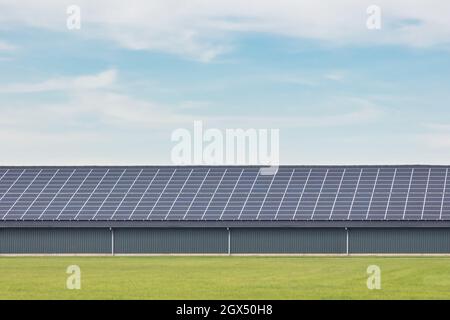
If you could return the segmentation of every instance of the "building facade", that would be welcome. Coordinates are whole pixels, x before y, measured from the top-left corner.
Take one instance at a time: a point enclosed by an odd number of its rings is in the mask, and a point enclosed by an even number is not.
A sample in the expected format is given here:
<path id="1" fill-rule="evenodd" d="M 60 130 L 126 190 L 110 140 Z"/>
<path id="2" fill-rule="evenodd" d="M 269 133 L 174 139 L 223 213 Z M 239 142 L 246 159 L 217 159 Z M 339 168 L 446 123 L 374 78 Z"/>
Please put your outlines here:
<path id="1" fill-rule="evenodd" d="M 282 166 L 272 175 L 262 174 L 259 167 L 187 167 L 145 166 L 141 167 L 0 167 L 0 254 L 100 254 L 107 255 L 146 254 L 435 254 L 450 254 L 450 182 L 446 166 Z"/>

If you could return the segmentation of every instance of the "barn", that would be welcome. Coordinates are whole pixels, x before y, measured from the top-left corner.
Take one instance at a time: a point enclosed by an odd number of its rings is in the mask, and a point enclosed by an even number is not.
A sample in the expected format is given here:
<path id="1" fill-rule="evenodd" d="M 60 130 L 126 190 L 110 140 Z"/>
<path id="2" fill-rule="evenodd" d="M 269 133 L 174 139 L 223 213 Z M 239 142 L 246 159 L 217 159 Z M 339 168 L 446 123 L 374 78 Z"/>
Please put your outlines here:
<path id="1" fill-rule="evenodd" d="M 447 166 L 405 165 L 401 166 L 280 166 L 275 172 L 256 166 L 84 166 L 0 167 L 0 254 L 225 254 L 450 254 L 450 191 Z"/>

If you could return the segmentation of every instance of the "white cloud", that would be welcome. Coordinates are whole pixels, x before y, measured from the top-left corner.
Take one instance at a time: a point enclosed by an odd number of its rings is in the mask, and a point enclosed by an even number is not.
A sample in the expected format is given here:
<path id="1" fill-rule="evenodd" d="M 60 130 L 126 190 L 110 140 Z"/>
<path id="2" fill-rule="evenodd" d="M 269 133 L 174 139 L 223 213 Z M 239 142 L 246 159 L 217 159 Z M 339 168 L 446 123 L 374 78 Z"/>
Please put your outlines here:
<path id="1" fill-rule="evenodd" d="M 188 116 L 180 116 L 170 111 L 167 107 L 149 102 L 138 100 L 122 94 L 106 91 L 82 91 L 70 95 L 69 100 L 62 103 L 55 103 L 43 104 L 2 106 L 1 127 L 17 130 L 17 132 L 35 130 L 39 132 L 46 131 L 52 131 L 56 134 L 64 134 L 71 131 L 81 131 L 85 132 L 90 130 L 94 132 L 113 129 L 129 129 L 135 131 L 145 128 L 150 129 L 159 129 L 170 124 L 175 124 L 193 120 Z"/>
<path id="2" fill-rule="evenodd" d="M 271 76 L 267 79 L 275 82 L 289 84 L 303 86 L 317 86 L 319 83 L 318 79 L 314 79 L 317 78 L 313 76 L 305 77 L 307 76 L 293 75 L 283 74 L 281 75 Z M 260 80 L 263 77 L 259 76 Z"/>
<path id="3" fill-rule="evenodd" d="M 450 124 L 444 123 L 425 123 L 421 125 L 429 131 L 418 135 L 418 141 L 423 145 L 429 148 L 434 149 L 445 149 L 450 148 Z"/>
<path id="4" fill-rule="evenodd" d="M 373 122 L 381 118 L 384 113 L 382 108 L 365 99 L 355 98 L 335 98 L 333 102 L 338 107 L 331 110 L 325 107 L 326 103 L 323 103 L 323 105 L 311 106 L 311 110 L 324 110 L 318 115 L 299 115 L 295 114 L 289 115 L 284 115 L 279 112 L 278 115 L 272 115 L 262 116 L 256 115 L 251 117 L 238 115 L 229 117 L 211 118 L 209 120 L 218 125 L 224 122 L 230 124 L 232 128 L 239 127 L 244 127 L 255 126 L 263 128 L 304 128 L 339 127 L 353 125 L 365 125 Z"/>
<path id="5" fill-rule="evenodd" d="M 428 129 L 430 129 L 436 131 L 446 131 L 450 132 L 450 124 L 444 123 L 424 123 L 423 126 L 424 127 Z"/>
<path id="6" fill-rule="evenodd" d="M 265 116 L 257 115 L 250 116 L 241 114 L 227 115 L 214 115 L 209 112 L 207 107 L 200 108 L 202 114 L 190 115 L 179 112 L 185 110 L 185 105 L 192 105 L 191 101 L 183 102 L 177 106 L 162 105 L 157 103 L 136 99 L 127 95 L 105 90 L 81 90 L 69 95 L 69 100 L 61 103 L 2 106 L 2 116 L 0 120 L 0 126 L 19 132 L 33 130 L 40 132 L 45 131 L 51 128 L 57 134 L 80 130 L 84 132 L 91 130 L 95 132 L 103 130 L 129 130 L 133 131 L 146 130 L 156 130 L 186 126 L 190 127 L 194 120 L 203 120 L 210 126 L 217 128 L 248 128 L 252 127 L 271 128 L 302 128 L 335 127 L 353 125 L 362 125 L 378 120 L 383 114 L 381 109 L 367 101 L 358 99 L 348 99 L 338 103 L 348 105 L 334 112 L 324 112 L 324 115 L 269 115 Z M 210 101 L 207 105 L 213 105 Z"/>
<path id="7" fill-rule="evenodd" d="M 144 50 L 158 50 L 178 54 L 206 62 L 231 49 L 233 44 L 233 35 L 237 33 L 264 33 L 302 39 L 314 39 L 336 44 L 391 44 L 424 47 L 439 45 L 449 45 L 450 33 L 450 20 L 447 15 L 450 10 L 450 2 L 439 0 L 380 0 L 376 3 L 382 8 L 382 29 L 378 31 L 369 31 L 366 27 L 366 8 L 374 2 L 367 0 L 317 1 L 313 2 L 306 0 L 247 0 L 194 0 L 190 1 L 174 0 L 148 0 L 112 1 L 100 0 L 94 1 L 80 0 L 76 3 L 81 7 L 82 17 L 82 26 L 79 34 L 86 37 L 109 39 L 126 48 Z M 64 9 L 73 2 L 66 0 L 44 0 L 37 2 L 21 0 L 3 0 L 0 12 L 0 23 L 10 26 L 21 25 L 50 29 L 61 32 L 69 32 L 65 27 L 66 14 Z"/>
<path id="8" fill-rule="evenodd" d="M 422 134 L 418 136 L 419 142 L 430 148 L 435 149 L 450 148 L 450 133 L 425 133 L 427 134 Z"/>
<path id="9" fill-rule="evenodd" d="M 332 73 L 325 74 L 324 77 L 325 79 L 333 81 L 341 81 L 345 78 L 344 77 L 343 73 L 339 72 L 330 72 Z"/>
<path id="10" fill-rule="evenodd" d="M 212 103 L 208 101 L 200 101 L 186 100 L 188 101 L 184 101 L 178 105 L 178 108 L 182 110 L 197 110 L 201 109 L 204 110 L 207 108 L 212 106 Z"/>
<path id="11" fill-rule="evenodd" d="M 214 101 L 187 101 L 172 105 L 166 105 L 132 97 L 117 90 L 119 81 L 116 70 L 107 70 L 97 74 L 74 77 L 64 77 L 32 83 L 8 85 L 1 87 L 0 91 L 21 95 L 26 92 L 32 95 L 36 93 L 57 91 L 66 93 L 64 101 L 52 102 L 39 101 L 34 103 L 14 102 L 3 101 L 1 105 L 0 130 L 0 149 L 8 150 L 7 155 L 0 161 L 4 164 L 87 164 L 132 163 L 132 159 L 140 159 L 139 163 L 147 163 L 154 159 L 168 159 L 170 152 L 170 132 L 178 128 L 191 128 L 195 120 L 203 120 L 208 128 L 287 128 L 336 127 L 362 125 L 375 121 L 382 115 L 381 109 L 369 101 L 351 98 L 336 98 L 327 104 L 310 109 L 316 112 L 310 115 L 282 114 L 264 116 L 235 114 L 228 116 L 214 115 L 209 108 L 214 106 Z M 197 108 L 197 115 L 185 114 L 186 109 Z M 333 103 L 342 107 L 326 108 Z M 24 151 L 34 155 L 29 160 Z"/>
<path id="12" fill-rule="evenodd" d="M 348 72 L 331 70 L 327 72 L 321 71 L 313 73 L 298 73 L 288 72 L 270 75 L 262 74 L 254 74 L 248 77 L 244 78 L 237 79 L 236 81 L 242 81 L 246 82 L 250 81 L 254 82 L 260 80 L 271 81 L 271 82 L 310 87 L 316 87 L 324 83 L 324 79 L 329 81 L 340 82 L 346 79 L 347 73 Z"/>
<path id="13" fill-rule="evenodd" d="M 349 125 L 370 122 L 379 118 L 382 114 L 381 108 L 368 100 L 357 98 L 346 98 L 334 97 L 332 102 L 326 103 L 322 102 L 315 106 L 308 106 L 309 110 L 323 110 L 322 114 L 308 115 L 304 113 L 300 116 L 296 114 L 283 115 L 280 111 L 277 115 L 269 115 L 265 116 L 255 115 L 248 116 L 243 114 L 223 115 L 215 115 L 209 110 L 214 107 L 214 101 L 183 101 L 172 106 L 160 104 L 145 100 L 140 100 L 114 90 L 120 85 L 116 70 L 110 69 L 91 75 L 84 75 L 73 77 L 58 77 L 36 82 L 7 84 L 0 87 L 0 93 L 22 94 L 27 93 L 32 94 L 36 93 L 60 91 L 67 94 L 67 101 L 56 103 L 38 103 L 19 105 L 3 105 L 0 124 L 6 127 L 11 126 L 29 128 L 37 125 L 43 128 L 59 128 L 61 123 L 74 127 L 84 127 L 86 120 L 97 122 L 103 125 L 111 125 L 117 127 L 137 126 L 151 128 L 160 128 L 167 125 L 177 125 L 189 123 L 195 120 L 202 119 L 220 128 L 249 127 L 249 124 L 270 127 L 274 125 L 280 127 L 316 127 Z M 279 80 L 305 84 L 306 80 L 297 77 Z M 191 116 L 185 112 L 194 109 L 200 111 Z M 329 105 L 333 106 L 330 111 Z"/>
<path id="14" fill-rule="evenodd" d="M 140 126 L 144 128 L 161 128 L 171 124 L 181 123 L 194 119 L 189 116 L 178 115 L 170 108 L 166 106 L 133 98 L 126 95 L 112 92 L 93 92 L 76 95 L 66 108 L 75 114 L 70 115 L 71 118 L 77 119 L 88 117 L 96 119 L 102 124 L 111 125 L 118 128 L 122 127 L 137 128 L 136 126 Z"/>
<path id="15" fill-rule="evenodd" d="M 2 41 L 0 41 L 0 52 L 8 52 L 13 51 L 17 49 L 16 46 L 10 43 Z"/>
<path id="16" fill-rule="evenodd" d="M 117 75 L 116 70 L 107 70 L 94 75 L 85 75 L 71 78 L 67 77 L 54 78 L 36 83 L 19 83 L 0 86 L 0 92 L 5 93 L 31 93 L 53 91 L 71 91 L 91 89 L 96 89 L 110 86 L 112 84 L 116 81 Z"/>
<path id="17" fill-rule="evenodd" d="M 3 102 L 1 106 L 2 116 L 0 120 L 1 128 L 10 132 L 16 131 L 18 136 L 34 131 L 39 134 L 52 131 L 56 135 L 62 135 L 79 131 L 85 133 L 91 131 L 96 133 L 114 128 L 119 129 L 160 128 L 168 124 L 175 124 L 184 121 L 193 120 L 189 116 L 177 115 L 170 107 L 137 99 L 116 91 L 117 71 L 113 69 L 90 75 L 84 75 L 73 77 L 59 77 L 36 82 L 8 84 L 0 86 L 0 92 L 20 95 L 24 93 L 32 94 L 44 92 L 62 92 L 66 94 L 66 99 L 61 102 L 42 102 L 42 100 L 32 103 L 23 103 Z"/>
<path id="18" fill-rule="evenodd" d="M 69 93 L 65 102 L 40 102 L 29 104 L 10 104 L 3 102 L 1 107 L 0 128 L 0 149 L 9 151 L 3 154 L 0 164 L 31 164 L 60 165 L 83 164 L 150 164 L 155 161 L 164 162 L 164 154 L 170 155 L 164 148 L 170 147 L 170 134 L 164 132 L 193 120 L 186 116 L 180 116 L 172 112 L 167 107 L 150 102 L 132 98 L 124 94 L 117 93 L 109 89 L 101 88 L 97 90 L 82 89 Z"/>
<path id="19" fill-rule="evenodd" d="M 173 145 L 170 139 L 171 132 L 178 128 L 192 129 L 194 120 L 203 120 L 206 128 L 224 129 L 229 128 L 280 128 L 282 137 L 285 129 L 304 128 L 306 134 L 310 128 L 326 128 L 332 132 L 334 127 L 363 126 L 378 119 L 381 114 L 379 110 L 368 106 L 356 105 L 349 111 L 321 116 L 306 116 L 244 117 L 237 115 L 228 117 L 202 116 L 197 117 L 178 115 L 165 106 L 134 99 L 125 95 L 109 92 L 84 92 L 76 94 L 66 103 L 3 108 L 0 120 L 0 149 L 8 150 L 0 160 L 0 164 L 58 165 L 87 164 L 149 164 L 154 163 L 167 164 L 170 159 L 170 149 Z"/>

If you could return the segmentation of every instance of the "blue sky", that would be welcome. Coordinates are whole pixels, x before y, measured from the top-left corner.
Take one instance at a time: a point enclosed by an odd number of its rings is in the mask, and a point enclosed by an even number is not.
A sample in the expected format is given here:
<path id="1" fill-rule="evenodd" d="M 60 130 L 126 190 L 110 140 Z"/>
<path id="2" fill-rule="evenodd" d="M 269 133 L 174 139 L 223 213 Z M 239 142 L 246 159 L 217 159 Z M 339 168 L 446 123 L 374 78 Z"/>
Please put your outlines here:
<path id="1" fill-rule="evenodd" d="M 171 132 L 178 128 L 192 129 L 194 120 L 203 120 L 206 128 L 275 128 L 280 130 L 280 161 L 289 164 L 354 164 L 415 163 L 448 164 L 450 157 L 450 21 L 444 12 L 450 12 L 450 5 L 445 1 L 380 1 L 382 29 L 368 31 L 366 9 L 372 2 L 347 0 L 339 3 L 328 1 L 312 4 L 305 1 L 194 1 L 132 1 L 125 6 L 119 2 L 91 1 L 39 1 L 35 4 L 0 0 L 0 163 L 4 165 L 25 164 L 170 164 Z M 81 30 L 67 30 L 66 6 L 78 4 L 82 11 Z"/>

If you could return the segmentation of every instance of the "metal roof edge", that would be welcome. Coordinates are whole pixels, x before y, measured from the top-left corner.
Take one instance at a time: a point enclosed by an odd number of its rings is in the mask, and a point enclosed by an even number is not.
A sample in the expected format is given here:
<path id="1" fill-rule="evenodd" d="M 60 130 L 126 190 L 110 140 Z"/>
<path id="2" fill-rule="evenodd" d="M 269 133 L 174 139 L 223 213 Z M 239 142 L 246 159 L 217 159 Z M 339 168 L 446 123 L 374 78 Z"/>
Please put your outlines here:
<path id="1" fill-rule="evenodd" d="M 261 168 L 270 167 L 270 165 L 260 165 L 254 164 L 256 165 L 0 165 L 0 169 L 11 169 L 18 168 L 16 169 L 39 168 L 105 168 L 179 168 L 228 168 L 232 167 L 241 168 L 243 167 L 248 168 Z M 281 164 L 277 167 L 315 168 L 352 168 L 350 167 L 359 168 L 400 168 L 398 167 L 413 168 L 422 167 L 443 168 L 450 167 L 450 164 L 446 165 L 442 164 L 438 165 L 434 164 L 379 164 L 381 165 L 373 164 L 359 164 L 361 165 L 353 164 L 348 165 L 342 164 L 333 165 L 331 164 L 324 165 L 288 164 Z"/>
<path id="2" fill-rule="evenodd" d="M 444 220 L 435 220 L 431 221 L 415 220 L 404 221 L 398 220 L 374 221 L 307 221 L 295 220 L 297 221 L 198 221 L 100 221 L 25 221 L 20 221 L 4 220 L 0 222 L 0 229 L 3 228 L 450 228 L 450 221 Z"/>

